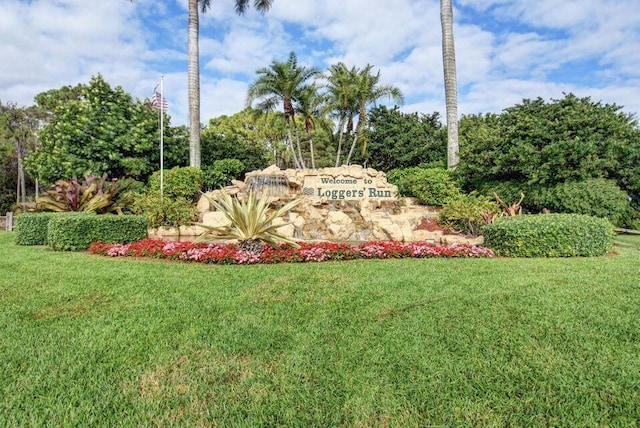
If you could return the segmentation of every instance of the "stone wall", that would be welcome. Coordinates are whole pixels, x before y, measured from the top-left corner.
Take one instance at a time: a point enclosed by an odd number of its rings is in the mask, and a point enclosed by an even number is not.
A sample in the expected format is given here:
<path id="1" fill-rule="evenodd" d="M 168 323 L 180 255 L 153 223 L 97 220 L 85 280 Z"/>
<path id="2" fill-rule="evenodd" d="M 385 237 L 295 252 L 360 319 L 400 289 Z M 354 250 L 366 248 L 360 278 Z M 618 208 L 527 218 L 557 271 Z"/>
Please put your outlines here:
<path id="1" fill-rule="evenodd" d="M 339 168 L 327 168 L 316 170 L 281 170 L 274 166 L 264 170 L 248 173 L 244 182 L 236 182 L 225 190 L 240 197 L 250 190 L 270 195 L 272 204 L 278 205 L 294 198 L 303 198 L 303 202 L 278 221 L 284 224 L 279 230 L 280 234 L 300 240 L 362 241 L 378 240 L 446 242 L 445 243 L 463 242 L 480 243 L 482 238 L 469 239 L 455 234 L 446 234 L 440 230 L 431 231 L 416 229 L 422 220 L 437 217 L 437 208 L 419 205 L 413 198 L 398 198 L 397 187 L 387 182 L 385 173 L 359 166 L 347 166 Z M 201 223 L 212 226 L 224 226 L 229 221 L 220 213 L 213 210 L 206 198 L 202 197 L 198 204 Z M 214 200 L 219 198 L 219 190 L 207 193 Z"/>

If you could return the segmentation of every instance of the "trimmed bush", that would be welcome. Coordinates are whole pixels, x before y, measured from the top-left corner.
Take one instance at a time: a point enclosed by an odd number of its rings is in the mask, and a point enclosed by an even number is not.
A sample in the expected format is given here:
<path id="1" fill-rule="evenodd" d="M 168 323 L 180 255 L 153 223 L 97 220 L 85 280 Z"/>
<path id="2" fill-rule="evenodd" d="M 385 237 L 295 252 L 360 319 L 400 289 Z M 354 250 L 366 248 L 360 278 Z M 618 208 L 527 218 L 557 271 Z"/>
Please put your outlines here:
<path id="1" fill-rule="evenodd" d="M 132 215 L 101 215 L 97 216 L 79 215 L 73 216 L 59 215 L 51 218 L 48 225 L 47 244 L 56 251 L 82 251 L 87 249 L 92 242 L 118 243 L 123 244 L 137 241 L 147 237 L 147 222 L 144 217 Z"/>
<path id="2" fill-rule="evenodd" d="M 584 256 L 598 256 L 606 254 L 612 248 L 614 235 L 613 226 L 608 220 L 591 216 L 574 214 L 555 214 L 539 215 L 527 215 L 501 218 L 483 228 L 484 238 L 484 245 L 492 249 L 496 255 L 515 257 L 561 257 Z"/>
<path id="3" fill-rule="evenodd" d="M 413 167 L 409 168 L 401 168 L 390 171 L 388 175 L 388 181 L 398 186 L 399 193 L 404 196 L 409 196 L 416 197 L 423 205 L 438 206 L 443 205 L 460 197 L 462 193 L 452 173 L 446 169 L 440 168 L 432 168 Z"/>
<path id="4" fill-rule="evenodd" d="M 633 217 L 633 213 L 627 193 L 621 189 L 613 180 L 599 178 L 575 182 L 567 182 L 559 184 L 551 188 L 533 190 L 530 195 L 533 203 L 540 208 L 547 208 L 553 212 L 582 214 L 605 218 L 609 219 L 615 225 L 622 226 Z"/>
<path id="5" fill-rule="evenodd" d="M 21 214 L 16 216 L 15 243 L 18 245 L 30 246 L 31 245 L 46 245 L 47 241 L 48 224 L 51 218 L 58 214 L 51 212 L 47 213 L 35 213 Z"/>
<path id="6" fill-rule="evenodd" d="M 204 182 L 204 173 L 200 168 L 192 167 L 175 167 L 163 172 L 163 196 L 174 199 L 183 198 L 196 203 L 200 196 L 200 191 Z M 149 179 L 149 185 L 150 189 L 159 192 L 160 188 L 160 171 L 155 171 Z"/>

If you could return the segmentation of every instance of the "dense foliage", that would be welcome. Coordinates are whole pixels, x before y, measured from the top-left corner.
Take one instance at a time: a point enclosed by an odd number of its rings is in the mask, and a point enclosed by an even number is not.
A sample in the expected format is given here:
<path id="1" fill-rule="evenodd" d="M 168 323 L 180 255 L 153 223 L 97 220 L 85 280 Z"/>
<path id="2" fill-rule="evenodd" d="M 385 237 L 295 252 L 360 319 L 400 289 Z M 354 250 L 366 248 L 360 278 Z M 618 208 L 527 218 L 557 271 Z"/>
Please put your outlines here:
<path id="1" fill-rule="evenodd" d="M 138 241 L 147 237 L 147 221 L 143 216 L 125 215 L 56 215 L 51 218 L 48 224 L 47 243 L 51 248 L 57 251 L 82 251 L 87 249 L 92 242 L 98 241 L 108 243 L 128 243 Z"/>
<path id="2" fill-rule="evenodd" d="M 204 182 L 204 173 L 200 168 L 192 167 L 175 167 L 171 169 L 163 171 L 163 196 L 174 199 L 179 198 L 183 198 L 191 202 L 197 202 L 200 196 L 200 192 Z M 149 186 L 151 191 L 160 192 L 160 171 L 155 171 L 149 179 Z"/>
<path id="3" fill-rule="evenodd" d="M 53 213 L 29 213 L 16 216 L 15 241 L 17 245 L 45 245 L 47 241 L 48 224 L 50 219 L 57 214 Z"/>
<path id="4" fill-rule="evenodd" d="M 260 254 L 242 250 L 237 244 L 228 244 L 181 242 L 169 242 L 158 240 L 148 239 L 130 244 L 116 245 L 97 242 L 89 246 L 89 251 L 108 256 L 152 257 L 166 259 L 218 264 L 265 264 L 287 262 L 316 262 L 342 260 L 367 259 L 456 257 L 493 257 L 493 252 L 486 248 L 462 244 L 440 245 L 423 242 L 403 243 L 391 241 L 369 242 L 358 244 L 320 242 L 316 243 L 303 243 L 297 248 L 287 245 L 265 248 Z"/>
<path id="5" fill-rule="evenodd" d="M 245 170 L 245 165 L 240 161 L 236 159 L 222 159 L 214 161 L 212 166 L 203 168 L 204 178 L 203 188 L 206 190 L 213 190 L 230 185 L 232 180 L 239 179 L 241 178 Z"/>
<path id="6" fill-rule="evenodd" d="M 485 246 L 490 248 L 498 255 L 512 257 L 562 257 L 585 256 L 599 256 L 605 254 L 612 249 L 614 235 L 613 227 L 608 220 L 585 215 L 569 214 L 550 214 L 546 215 L 527 215 L 501 218 L 483 228 Z"/>
<path id="7" fill-rule="evenodd" d="M 438 206 L 443 205 L 458 198 L 462 193 L 452 172 L 442 168 L 409 167 L 395 169 L 389 172 L 387 177 L 390 182 L 398 186 L 399 193 L 403 196 L 416 197 L 423 205 Z"/>
<path id="8" fill-rule="evenodd" d="M 633 216 L 633 210 L 630 205 L 627 193 L 619 188 L 615 181 L 601 178 L 597 178 L 577 182 L 571 181 L 564 182 L 548 188 L 540 186 L 532 190 L 530 194 L 530 205 L 551 210 L 551 212 L 585 214 L 609 219 L 615 225 L 622 226 L 627 224 Z"/>
<path id="9" fill-rule="evenodd" d="M 566 182 L 576 182 L 598 178 L 612 179 L 625 191 L 635 197 L 640 193 L 640 131 L 633 117 L 620 111 L 620 106 L 594 102 L 589 98 L 580 98 L 568 93 L 563 99 L 546 102 L 539 98 L 535 100 L 524 100 L 521 104 L 508 108 L 501 115 L 467 116 L 462 119 L 460 125 L 460 149 L 461 161 L 457 171 L 468 189 L 478 189 L 488 182 L 504 182 L 519 183 L 520 190 L 526 194 L 537 186 L 552 186 Z"/>
<path id="10" fill-rule="evenodd" d="M 112 177 L 129 177 L 144 181 L 159 165 L 160 150 L 158 142 L 158 110 L 154 109 L 148 101 L 135 100 L 120 87 L 113 88 L 98 74 L 91 78 L 90 82 L 76 87 L 49 91 L 36 98 L 50 113 L 49 122 L 39 134 L 40 148 L 25 159 L 25 167 L 32 176 L 38 177 L 43 184 L 53 183 L 60 178 L 107 173 Z M 164 163 L 168 167 L 183 163 L 188 149 L 185 127 L 172 128 L 166 116 Z"/>
<path id="11" fill-rule="evenodd" d="M 368 117 L 369 123 L 366 131 L 367 139 L 367 151 L 365 159 L 368 166 L 383 171 L 387 171 L 397 168 L 416 166 L 421 164 L 444 163 L 446 156 L 446 131 L 441 124 L 439 114 L 434 112 L 430 115 L 401 112 L 397 106 L 390 108 L 383 106 L 378 106 L 371 109 Z"/>
<path id="12" fill-rule="evenodd" d="M 153 228 L 164 227 L 177 227 L 189 225 L 197 220 L 197 210 L 195 205 L 192 201 L 182 197 L 175 197 L 161 196 L 159 191 L 153 190 L 140 194 L 136 195 L 131 210 L 133 214 L 137 214 L 142 216 L 147 220 L 149 227 Z"/>

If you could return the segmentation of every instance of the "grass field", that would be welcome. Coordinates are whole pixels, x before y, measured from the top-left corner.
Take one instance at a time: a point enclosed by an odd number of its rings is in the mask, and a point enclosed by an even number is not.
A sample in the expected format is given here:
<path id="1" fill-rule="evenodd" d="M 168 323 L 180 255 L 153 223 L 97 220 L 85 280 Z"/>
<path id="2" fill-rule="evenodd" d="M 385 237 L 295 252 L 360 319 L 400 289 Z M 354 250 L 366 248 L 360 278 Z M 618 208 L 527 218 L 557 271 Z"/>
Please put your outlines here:
<path id="1" fill-rule="evenodd" d="M 619 247 L 616 255 L 596 258 L 550 259 L 414 259 L 243 266 L 216 266 L 118 258 L 112 259 L 81 253 L 56 253 L 41 247 L 17 247 L 9 232 L 0 232 L 0 426 L 77 426 L 108 427 L 154 426 L 289 427 L 328 426 L 380 427 L 457 426 L 635 426 L 640 422 L 640 245 Z"/>

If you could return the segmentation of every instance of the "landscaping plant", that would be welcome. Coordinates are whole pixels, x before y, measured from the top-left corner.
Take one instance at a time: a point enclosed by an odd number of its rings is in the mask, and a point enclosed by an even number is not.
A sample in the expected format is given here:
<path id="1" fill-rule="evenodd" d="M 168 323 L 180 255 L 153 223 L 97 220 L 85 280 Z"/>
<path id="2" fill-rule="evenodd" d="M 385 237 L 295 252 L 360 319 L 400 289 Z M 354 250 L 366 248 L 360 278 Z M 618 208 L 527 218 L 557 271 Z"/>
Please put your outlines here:
<path id="1" fill-rule="evenodd" d="M 275 247 L 283 242 L 297 248 L 296 242 L 277 233 L 277 229 L 287 224 L 273 224 L 274 220 L 278 219 L 301 202 L 301 199 L 295 199 L 274 210 L 270 210 L 268 194 L 258 198 L 253 192 L 249 192 L 247 199 L 243 201 L 222 190 L 220 200 L 214 200 L 205 195 L 210 202 L 217 210 L 222 212 L 232 224 L 224 227 L 216 227 L 199 224 L 208 230 L 198 237 L 199 242 L 210 240 L 224 240 L 237 239 L 242 250 L 254 253 L 260 253 L 263 249 L 263 242 Z"/>
<path id="2" fill-rule="evenodd" d="M 115 202 L 115 197 L 118 191 L 117 178 L 107 183 L 107 175 L 106 173 L 99 179 L 94 175 L 85 175 L 80 183 L 75 176 L 70 180 L 59 180 L 47 191 L 45 196 L 35 198 L 36 206 L 36 211 L 45 211 L 64 212 L 71 211 L 75 212 L 86 211 L 91 211 L 102 214 L 110 212 L 122 213 L 121 207 Z"/>

